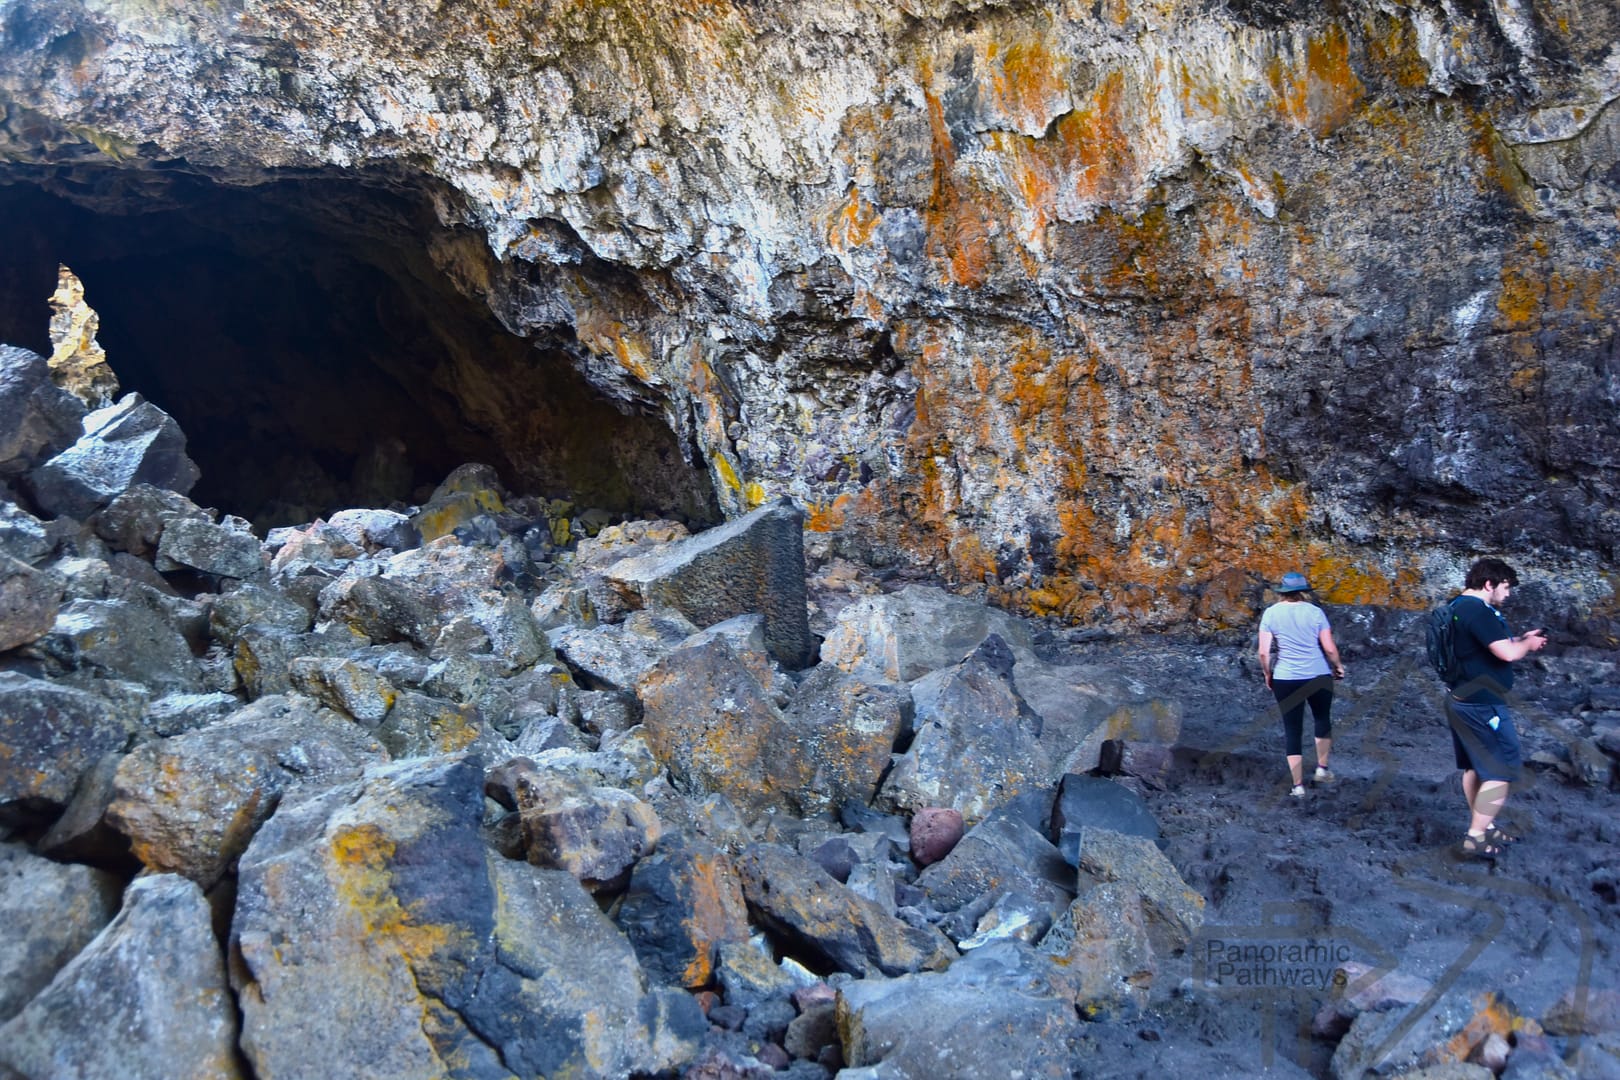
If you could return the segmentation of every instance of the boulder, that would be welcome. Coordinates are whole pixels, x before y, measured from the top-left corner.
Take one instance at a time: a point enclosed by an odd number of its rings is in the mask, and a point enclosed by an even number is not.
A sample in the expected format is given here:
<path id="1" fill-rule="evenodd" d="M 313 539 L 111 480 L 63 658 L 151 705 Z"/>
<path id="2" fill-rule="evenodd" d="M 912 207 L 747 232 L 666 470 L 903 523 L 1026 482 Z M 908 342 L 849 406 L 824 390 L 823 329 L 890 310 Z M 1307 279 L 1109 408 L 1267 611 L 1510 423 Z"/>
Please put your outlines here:
<path id="1" fill-rule="evenodd" d="M 932 586 L 910 585 L 894 593 L 863 597 L 842 608 L 820 649 L 821 661 L 873 681 L 895 684 L 907 683 L 962 661 L 993 633 L 1002 638 L 1019 662 L 1034 660 L 1034 638 L 1025 620 Z"/>
<path id="2" fill-rule="evenodd" d="M 247 522 L 236 517 L 217 524 L 201 518 L 183 517 L 171 521 L 163 528 L 154 563 L 160 571 L 190 569 L 223 578 L 246 579 L 260 575 L 266 569 L 260 543 Z"/>
<path id="3" fill-rule="evenodd" d="M 7 930 L 0 938 L 0 970 L 6 973 L 0 984 L 0 1023 L 18 1013 L 75 955 L 102 930 L 118 911 L 122 884 L 114 875 L 82 865 L 66 865 L 32 854 L 20 844 L 0 843 L 0 922 Z"/>
<path id="4" fill-rule="evenodd" d="M 438 486 L 426 502 L 414 514 L 410 522 L 425 543 L 447 537 L 480 516 L 502 513 L 505 509 L 502 485 L 495 469 L 484 464 L 471 463 L 458 466 Z"/>
<path id="5" fill-rule="evenodd" d="M 150 702 L 143 713 L 142 724 L 150 733 L 162 737 L 174 736 L 206 726 L 231 714 L 241 707 L 242 701 L 230 693 L 215 691 L 202 693 L 177 692 L 164 695 Z"/>
<path id="6" fill-rule="evenodd" d="M 1081 831 L 1089 827 L 1110 832 L 1143 837 L 1158 843 L 1162 838 L 1159 823 L 1141 797 L 1122 784 L 1103 778 L 1068 773 L 1061 779 L 1051 824 L 1059 850 L 1070 865 L 1078 865 Z"/>
<path id="7" fill-rule="evenodd" d="M 275 696 L 257 701 L 230 717 L 200 730 L 144 744 L 125 757 L 114 776 L 114 798 L 106 812 L 111 824 L 130 838 L 132 850 L 145 866 L 158 872 L 179 873 L 209 888 L 220 878 L 289 791 L 303 784 L 326 785 L 357 775 L 364 766 L 384 756 L 383 748 L 355 725 L 304 697 Z"/>
<path id="8" fill-rule="evenodd" d="M 815 662 L 815 643 L 809 629 L 803 543 L 803 513 L 787 499 L 763 506 L 726 524 L 675 542 L 654 553 L 632 556 L 615 563 L 603 573 L 607 581 L 637 607 L 668 606 L 678 610 L 699 627 L 707 627 L 740 614 L 764 615 L 766 648 L 774 659 L 793 671 Z"/>
<path id="9" fill-rule="evenodd" d="M 934 911 L 957 916 L 944 924 L 948 934 L 961 941 L 976 932 L 979 918 L 1003 895 L 1016 892 L 1040 902 L 1055 917 L 1068 907 L 1076 892 L 1076 876 L 1044 834 L 1015 815 L 996 813 L 971 829 L 943 860 L 927 867 L 917 877 L 916 886 L 925 892 Z"/>
<path id="10" fill-rule="evenodd" d="M 171 874 L 139 878 L 126 889 L 122 911 L 20 1012 L 0 1028 L 0 1072 L 10 1069 L 23 1076 L 120 1077 L 136 1080 L 166 1080 L 179 1076 L 223 1080 L 244 1077 L 236 1055 L 237 1012 L 226 981 L 224 960 L 214 933 L 209 904 L 196 884 Z"/>
<path id="11" fill-rule="evenodd" d="M 342 658 L 365 642 L 346 627 L 324 627 L 314 632 L 300 633 L 270 625 L 254 623 L 243 627 L 232 640 L 232 667 L 249 699 L 256 699 L 293 692 L 292 669 L 294 662 L 302 658 Z"/>
<path id="12" fill-rule="evenodd" d="M 913 974 L 887 980 L 865 979 L 840 987 L 836 1007 L 847 1080 L 876 1080 L 887 1077 L 927 1077 L 931 1080 L 982 1080 L 987 1077 L 1068 1078 L 1073 1075 L 1069 1041 L 1078 1035 L 1079 1024 L 1067 990 L 1054 978 L 1052 962 L 1021 942 L 1000 942 L 967 955 L 942 972 Z"/>
<path id="13" fill-rule="evenodd" d="M 91 521 L 95 533 L 115 550 L 148 560 L 155 558 L 165 530 L 169 524 L 185 520 L 211 524 L 211 515 L 183 494 L 147 483 L 135 483 L 112 499 Z"/>
<path id="14" fill-rule="evenodd" d="M 278 590 L 242 581 L 234 587 L 209 599 L 209 629 L 216 640 L 229 645 L 249 624 L 296 634 L 310 631 L 313 619 L 311 612 Z"/>
<path id="15" fill-rule="evenodd" d="M 810 764 L 810 775 L 796 801 L 802 814 L 832 813 L 851 802 L 866 805 L 874 800 L 905 722 L 904 704 L 899 692 L 884 684 L 874 684 L 825 664 L 813 669 L 797 687 L 784 714 L 790 748 Z"/>
<path id="16" fill-rule="evenodd" d="M 0 653 L 36 641 L 54 626 L 63 592 L 60 583 L 26 563 L 0 553 Z"/>
<path id="17" fill-rule="evenodd" d="M 29 473 L 26 481 L 36 502 L 50 514 L 83 519 L 138 482 L 186 494 L 201 475 L 197 467 L 185 454 L 185 436 L 171 417 L 133 392 L 114 405 L 87 414 L 83 421 L 83 433 L 75 443 Z"/>
<path id="18" fill-rule="evenodd" d="M 937 931 L 910 926 L 844 886 L 811 861 L 773 844 L 752 844 L 738 856 L 737 868 L 749 906 L 763 924 L 806 953 L 806 967 L 829 967 L 861 976 L 877 974 L 893 975 L 948 966 L 956 952 Z"/>
<path id="19" fill-rule="evenodd" d="M 1052 665 L 1021 657 L 1014 673 L 1018 688 L 1030 708 L 1042 718 L 1041 743 L 1057 768 L 1053 778 L 1063 773 L 1086 773 L 1101 767 L 1105 744 L 1113 741 L 1168 750 L 1180 739 L 1183 708 L 1178 700 L 1164 695 L 1131 676 L 1102 665 Z"/>
<path id="20" fill-rule="evenodd" d="M 439 1077 L 447 1075 L 618 1076 L 676 1068 L 694 1055 L 705 1025 L 699 1008 L 683 990 L 649 990 L 631 947 L 572 875 L 506 860 L 485 851 L 478 832 L 483 812 L 482 770 L 460 755 L 373 766 L 358 780 L 330 789 L 292 793 L 242 858 L 232 944 L 241 962 L 232 971 L 244 1015 L 242 1045 L 256 1075 Z"/>
<path id="21" fill-rule="evenodd" d="M 4 491 L 0 488 L 0 555 L 5 555 L 30 565 L 37 565 L 52 551 L 53 543 L 45 524 L 4 497 Z"/>
<path id="22" fill-rule="evenodd" d="M 943 806 L 959 810 L 969 825 L 980 820 L 995 807 L 1023 793 L 1048 786 L 1054 768 L 1040 743 L 1041 721 L 1020 697 L 1011 679 L 1014 660 L 1011 648 L 993 632 L 960 663 L 918 680 L 911 692 L 916 707 L 912 745 L 897 758 L 881 792 L 890 805 L 906 810 Z"/>
<path id="23" fill-rule="evenodd" d="M 15 803 L 32 804 L 41 802 L 58 807 L 66 805 L 85 773 L 106 753 L 125 750 L 137 727 L 105 698 L 79 689 L 9 671 L 0 671 L 0 811 Z"/>
<path id="24" fill-rule="evenodd" d="M 643 968 L 655 982 L 694 989 L 713 983 L 719 948 L 725 943 L 746 941 L 750 933 L 741 882 L 728 856 L 702 839 L 677 838 L 635 864 L 627 889 L 615 913 L 615 922 L 625 932 Z"/>
<path id="25" fill-rule="evenodd" d="M 649 805 L 620 788 L 588 784 L 568 774 L 520 767 L 512 782 L 517 810 L 521 818 L 528 862 L 538 866 L 566 870 L 592 890 L 622 885 L 636 862 L 655 848 L 662 833 L 662 823 Z"/>
<path id="26" fill-rule="evenodd" d="M 632 611 L 622 623 L 583 627 L 564 627 L 546 635 L 558 658 L 569 666 L 581 686 L 593 690 L 632 693 L 638 680 L 651 666 L 677 648 L 699 629 L 679 613 L 670 609 Z"/>
<path id="27" fill-rule="evenodd" d="M 1509 1035 L 1524 1021 L 1510 1001 L 1495 993 L 1466 992 L 1457 988 L 1418 1012 L 1420 1005 L 1379 1012 L 1369 1011 L 1359 1014 L 1335 1050 L 1329 1067 L 1335 1080 L 1361 1080 L 1366 1076 L 1410 1075 L 1418 1067 L 1451 1067 L 1456 1072 L 1491 1034 Z M 1475 1065 L 1488 1076 L 1489 1071 Z"/>
<path id="28" fill-rule="evenodd" d="M 368 730 L 375 729 L 385 718 L 398 697 L 398 692 L 392 684 L 368 665 L 341 657 L 303 657 L 295 657 L 289 664 L 288 675 L 293 687 L 349 717 Z"/>
<path id="29" fill-rule="evenodd" d="M 1079 1013 L 1089 1020 L 1135 1018 L 1148 1003 L 1151 983 L 1157 969 L 1156 955 L 1150 941 L 1142 898 L 1127 884 L 1103 883 L 1075 901 L 1040 942 L 1039 952 L 1059 959 L 1063 981 Z"/>
<path id="30" fill-rule="evenodd" d="M 1567 990 L 1542 1016 L 1541 1025 L 1549 1034 L 1565 1036 L 1620 1033 L 1620 990 L 1583 985 Z"/>
<path id="31" fill-rule="evenodd" d="M 202 673 L 184 636 L 170 623 L 145 606 L 122 601 L 75 600 L 61 607 L 51 628 L 30 647 L 65 672 L 80 672 L 95 678 L 120 679 L 140 683 L 160 691 L 186 691 L 202 689 Z"/>
<path id="32" fill-rule="evenodd" d="M 0 482 L 20 477 L 40 461 L 72 445 L 81 433 L 80 421 L 86 411 L 83 404 L 52 381 L 46 359 L 26 349 L 0 343 Z"/>
<path id="33" fill-rule="evenodd" d="M 345 509 L 333 514 L 326 523 L 330 528 L 341 535 L 357 548 L 370 553 L 382 551 L 402 551 L 419 546 L 421 539 L 408 515 L 385 509 Z"/>
<path id="34" fill-rule="evenodd" d="M 1175 867 L 1151 839 L 1087 826 L 1080 836 L 1078 861 L 1080 894 L 1075 903 L 1096 904 L 1087 897 L 1093 884 L 1120 883 L 1140 897 L 1147 928 L 1155 950 L 1165 956 L 1182 953 L 1204 922 L 1205 898 L 1186 884 Z"/>
<path id="35" fill-rule="evenodd" d="M 397 694 L 385 720 L 374 729 L 374 737 L 396 758 L 439 755 L 471 750 L 500 740 L 483 721 L 476 705 L 449 701 L 415 691 L 405 690 Z"/>
<path id="36" fill-rule="evenodd" d="M 647 737 L 657 759 L 668 769 L 676 790 L 697 799 L 712 793 L 724 793 L 745 816 L 754 817 L 772 808 L 791 811 L 798 807 L 814 769 L 792 738 L 792 731 L 771 693 L 758 680 L 759 660 L 739 654 L 722 638 L 698 646 L 678 649 L 653 665 L 636 685 Z"/>

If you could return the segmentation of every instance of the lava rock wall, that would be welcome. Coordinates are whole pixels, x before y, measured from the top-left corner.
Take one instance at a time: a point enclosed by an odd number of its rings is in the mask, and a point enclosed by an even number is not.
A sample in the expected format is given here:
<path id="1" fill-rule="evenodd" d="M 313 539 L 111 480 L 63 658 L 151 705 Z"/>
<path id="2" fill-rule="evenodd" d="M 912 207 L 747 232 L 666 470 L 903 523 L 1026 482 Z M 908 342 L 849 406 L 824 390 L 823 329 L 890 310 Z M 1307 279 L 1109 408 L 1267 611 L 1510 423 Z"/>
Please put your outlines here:
<path id="1" fill-rule="evenodd" d="M 1447 584 L 1474 553 L 1503 553 L 1585 606 L 1612 611 L 1620 356 L 1613 315 L 1620 297 L 1620 10 L 1607 0 L 1100 1 L 1083 3 L 473 0 L 452 4 L 233 0 L 216 5 L 0 0 L 0 180 L 100 167 L 181 170 L 232 184 L 325 173 L 434 191 L 445 234 L 421 238 L 441 271 L 523 337 L 570 341 L 576 364 L 615 402 L 661 413 L 733 514 L 787 494 L 835 551 L 983 585 L 992 600 L 1041 615 L 1142 626 L 1247 618 L 1259 581 L 1299 567 L 1330 600 L 1408 603 Z M 472 226 L 487 243 L 451 242 L 452 226 Z"/>

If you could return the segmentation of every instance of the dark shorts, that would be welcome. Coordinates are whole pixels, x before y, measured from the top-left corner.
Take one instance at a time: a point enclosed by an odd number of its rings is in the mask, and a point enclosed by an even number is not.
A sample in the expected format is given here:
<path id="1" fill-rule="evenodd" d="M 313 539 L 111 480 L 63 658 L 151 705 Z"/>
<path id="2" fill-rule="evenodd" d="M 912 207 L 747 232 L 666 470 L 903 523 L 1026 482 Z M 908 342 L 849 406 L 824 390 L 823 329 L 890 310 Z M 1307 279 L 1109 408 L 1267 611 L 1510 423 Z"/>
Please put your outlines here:
<path id="1" fill-rule="evenodd" d="M 1522 758 L 1513 711 L 1502 705 L 1460 703 L 1447 694 L 1446 712 L 1453 739 L 1455 759 L 1458 768 L 1472 770 L 1484 781 L 1518 782 L 1522 775 Z"/>
<path id="2" fill-rule="evenodd" d="M 1332 738 L 1331 711 L 1334 680 L 1330 674 L 1309 679 L 1299 680 L 1273 679 L 1272 688 L 1282 716 L 1286 756 L 1302 756 L 1303 714 L 1308 703 L 1312 713 L 1315 738 L 1321 739 Z"/>

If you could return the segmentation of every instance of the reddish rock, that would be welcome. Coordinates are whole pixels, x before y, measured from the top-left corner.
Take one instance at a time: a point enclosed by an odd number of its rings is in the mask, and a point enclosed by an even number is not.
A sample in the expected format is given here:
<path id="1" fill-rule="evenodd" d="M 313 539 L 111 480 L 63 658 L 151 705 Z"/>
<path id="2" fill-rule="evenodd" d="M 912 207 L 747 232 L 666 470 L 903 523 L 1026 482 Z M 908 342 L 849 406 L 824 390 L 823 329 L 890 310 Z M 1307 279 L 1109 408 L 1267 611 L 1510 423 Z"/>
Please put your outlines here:
<path id="1" fill-rule="evenodd" d="M 955 809 L 939 807 L 928 807 L 920 810 L 913 816 L 910 827 L 910 844 L 912 857 L 922 867 L 941 861 L 961 839 L 964 833 L 964 820 L 962 814 Z"/>

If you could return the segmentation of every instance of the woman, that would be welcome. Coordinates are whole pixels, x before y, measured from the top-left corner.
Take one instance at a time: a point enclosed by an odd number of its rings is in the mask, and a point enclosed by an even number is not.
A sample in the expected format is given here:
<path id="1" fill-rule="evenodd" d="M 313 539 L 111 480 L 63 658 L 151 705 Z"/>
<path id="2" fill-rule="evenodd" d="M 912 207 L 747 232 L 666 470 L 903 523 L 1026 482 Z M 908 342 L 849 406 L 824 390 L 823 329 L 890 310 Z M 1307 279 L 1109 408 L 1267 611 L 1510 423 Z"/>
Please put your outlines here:
<path id="1" fill-rule="evenodd" d="M 1286 758 L 1292 779 L 1291 796 L 1301 799 L 1305 794 L 1302 773 L 1303 714 L 1307 703 L 1313 715 L 1317 766 L 1314 776 L 1315 783 L 1330 783 L 1334 778 L 1328 764 L 1331 751 L 1331 709 L 1334 679 L 1346 675 L 1327 618 L 1320 608 L 1304 599 L 1311 587 L 1302 573 L 1288 572 L 1274 589 L 1281 599 L 1263 612 L 1258 639 L 1258 654 L 1265 681 L 1276 697 L 1283 722 Z M 1271 655 L 1274 641 L 1277 654 L 1275 666 Z"/>

